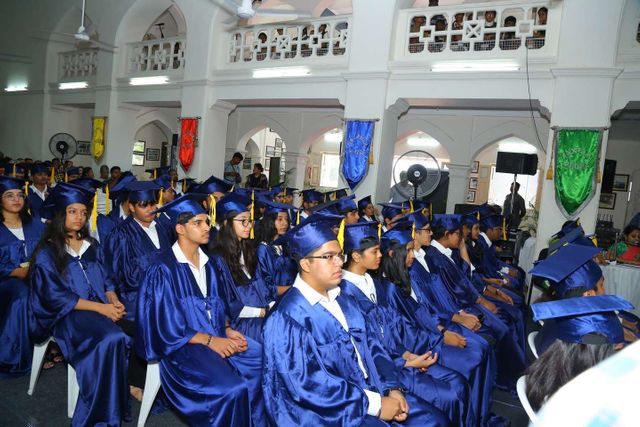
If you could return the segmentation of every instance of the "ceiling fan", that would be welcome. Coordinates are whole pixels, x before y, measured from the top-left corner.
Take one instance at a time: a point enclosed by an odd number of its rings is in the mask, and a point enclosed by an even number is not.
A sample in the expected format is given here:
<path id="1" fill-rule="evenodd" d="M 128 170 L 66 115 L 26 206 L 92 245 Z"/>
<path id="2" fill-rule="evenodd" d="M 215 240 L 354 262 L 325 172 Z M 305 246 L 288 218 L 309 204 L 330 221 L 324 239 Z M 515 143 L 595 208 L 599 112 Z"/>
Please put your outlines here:
<path id="1" fill-rule="evenodd" d="M 296 19 L 300 17 L 311 17 L 311 15 L 308 11 L 280 9 L 270 9 L 259 7 L 259 6 L 254 9 L 252 5 L 252 0 L 243 0 L 239 1 L 229 0 L 212 0 L 215 3 L 232 15 L 232 17 L 224 21 L 224 24 L 233 24 L 238 25 L 239 21 L 253 18 L 255 16 L 267 16 L 294 17 L 291 19 Z"/>
<path id="2" fill-rule="evenodd" d="M 51 34 L 59 35 L 68 38 L 73 37 L 76 41 L 79 48 L 88 43 L 92 46 L 102 47 L 111 50 L 115 49 L 115 46 L 96 40 L 97 34 L 92 24 L 90 22 L 86 28 L 85 25 L 85 8 L 86 0 L 82 0 L 81 20 L 80 25 L 74 34 L 52 31 Z"/>

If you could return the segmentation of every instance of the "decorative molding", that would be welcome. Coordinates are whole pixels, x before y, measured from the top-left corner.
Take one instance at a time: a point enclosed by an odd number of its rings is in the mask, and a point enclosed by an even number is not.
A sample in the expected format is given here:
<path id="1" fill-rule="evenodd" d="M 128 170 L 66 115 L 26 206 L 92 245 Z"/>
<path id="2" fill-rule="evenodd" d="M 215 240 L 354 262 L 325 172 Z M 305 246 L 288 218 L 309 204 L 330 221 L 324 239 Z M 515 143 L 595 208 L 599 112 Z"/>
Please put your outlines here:
<path id="1" fill-rule="evenodd" d="M 608 68 L 551 68 L 550 71 L 554 77 L 580 77 L 613 78 L 617 78 L 622 72 L 624 68 L 610 67 Z"/>
<path id="2" fill-rule="evenodd" d="M 347 81 L 352 80 L 384 80 L 388 79 L 390 75 L 390 71 L 368 72 L 350 72 L 348 71 L 341 74 L 343 78 Z"/>
<path id="3" fill-rule="evenodd" d="M 31 57 L 2 52 L 0 52 L 0 62 L 11 62 L 18 63 L 31 64 L 33 61 Z"/>

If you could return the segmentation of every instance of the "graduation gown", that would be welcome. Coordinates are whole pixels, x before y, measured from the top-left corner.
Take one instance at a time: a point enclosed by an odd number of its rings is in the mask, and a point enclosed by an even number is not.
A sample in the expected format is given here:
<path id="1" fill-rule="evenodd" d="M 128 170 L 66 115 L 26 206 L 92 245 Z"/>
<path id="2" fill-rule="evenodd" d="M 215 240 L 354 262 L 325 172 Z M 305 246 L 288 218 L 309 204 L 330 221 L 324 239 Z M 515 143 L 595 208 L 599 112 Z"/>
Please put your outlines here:
<path id="1" fill-rule="evenodd" d="M 127 314 L 126 319 L 135 321 L 136 305 L 139 285 L 146 268 L 162 250 L 170 248 L 172 243 L 170 232 L 159 223 L 155 223 L 161 249 L 157 249 L 147 234 L 131 215 L 121 224 L 115 227 L 106 240 L 103 246 L 105 263 L 112 281 L 115 283 L 120 300 L 125 305 Z"/>
<path id="2" fill-rule="evenodd" d="M 47 246 L 37 254 L 35 268 L 32 273 L 30 298 L 32 334 L 40 340 L 53 335 L 65 358 L 75 370 L 79 386 L 79 396 L 71 424 L 75 426 L 97 425 L 106 426 L 119 426 L 126 409 L 129 391 L 127 381 L 127 359 L 131 339 L 118 326 L 107 317 L 92 311 L 79 311 L 74 309 L 80 298 L 102 303 L 108 303 L 105 292 L 115 288 L 105 281 L 106 277 L 97 247 L 92 245 L 78 258 L 67 255 L 67 267 L 64 275 L 59 274 L 54 262 L 52 247 Z"/>
<path id="3" fill-rule="evenodd" d="M 496 364 L 494 351 L 484 339 L 473 332 L 450 321 L 444 321 L 441 325 L 450 331 L 455 332 L 465 337 L 467 344 L 465 348 L 460 348 L 443 344 L 440 350 L 439 363 L 462 374 L 467 380 L 470 387 L 470 396 L 473 409 L 477 419 L 476 425 L 481 426 L 486 425 L 490 417 L 491 396 L 496 375 Z M 438 323 L 438 316 L 419 287 L 412 285 L 416 299 L 406 294 L 398 287 L 387 281 L 390 285 L 386 289 L 388 302 L 409 321 L 423 330 L 432 331 L 433 325 Z"/>
<path id="4" fill-rule="evenodd" d="M 23 225 L 23 229 L 25 240 L 19 240 L 2 222 L 0 225 L 0 377 L 24 375 L 30 371 L 33 351 L 33 343 L 29 336 L 28 319 L 28 285 L 24 280 L 10 276 L 11 272 L 19 267 L 21 263 L 29 261 L 33 251 L 38 243 L 44 230 L 44 226 L 38 219 L 33 219 Z"/>
<path id="5" fill-rule="evenodd" d="M 234 295 L 233 299 L 224 301 L 230 308 L 231 327 L 262 344 L 262 331 L 265 317 L 240 317 L 240 313 L 244 307 L 264 308 L 268 310 L 269 306 L 277 300 L 277 293 L 274 286 L 269 284 L 257 271 L 251 279 L 247 279 L 247 283 L 242 284 L 235 281 L 224 259 L 218 255 L 213 255 L 211 261 L 219 272 L 222 285 L 226 288 L 225 295 Z"/>
<path id="6" fill-rule="evenodd" d="M 282 298 L 276 309 L 266 320 L 264 334 L 264 376 L 263 387 L 270 424 L 276 426 L 336 426 L 389 425 L 384 422 L 367 414 L 369 401 L 363 389 L 385 394 L 389 389 L 401 387 L 397 369 L 382 345 L 368 329 L 366 323 L 355 302 L 349 296 L 338 296 L 337 300 L 349 325 L 348 333 L 333 315 L 319 304 L 311 305 L 294 285 Z M 441 411 L 411 393 L 406 393 L 406 397 L 410 408 L 409 418 L 401 425 L 446 425 L 451 424 Z M 367 381 L 357 362 L 354 344 L 357 348 L 368 375 Z"/>
<path id="7" fill-rule="evenodd" d="M 368 297 L 353 283 L 344 278 L 340 286 L 343 294 L 350 296 L 356 301 L 370 328 L 393 359 L 400 372 L 400 380 L 405 388 L 443 411 L 454 424 L 462 427 L 475 425 L 475 416 L 469 397 L 469 385 L 462 375 L 439 364 L 433 364 L 424 374 L 417 369 L 404 367 L 405 361 L 401 356 L 406 350 L 419 355 L 429 351 L 439 355 L 442 344 L 442 335 L 429 334 L 413 325 L 390 305 L 385 287 L 394 285 L 374 279 L 376 294 L 373 301 Z"/>
<path id="8" fill-rule="evenodd" d="M 178 262 L 170 248 L 156 256 L 156 261 L 150 265 L 141 283 L 138 305 L 138 339 L 136 343 L 138 354 L 150 361 L 159 361 L 162 387 L 170 403 L 189 420 L 189 424 L 195 426 L 240 426 L 263 425 L 265 420 L 261 386 L 262 376 L 262 346 L 247 336 L 248 350 L 224 359 L 206 346 L 187 344 L 197 331 L 224 338 L 225 320 L 229 318 L 229 309 L 224 300 L 234 300 L 234 296 L 225 295 L 227 289 L 220 280 L 221 273 L 211 261 L 205 264 L 207 279 L 207 297 L 202 294 L 188 264 Z"/>
<path id="9" fill-rule="evenodd" d="M 256 253 L 258 260 L 256 275 L 262 277 L 269 286 L 274 288 L 275 295 L 277 295 L 277 286 L 292 286 L 298 273 L 297 263 L 283 252 L 284 248 L 280 246 L 278 251 L 273 245 L 270 245 L 263 242 L 256 248 Z"/>
<path id="10" fill-rule="evenodd" d="M 29 190 L 29 194 L 27 196 L 27 201 L 32 217 L 37 220 L 40 221 L 41 216 L 40 213 L 41 208 L 44 203 L 44 201 L 39 195 L 34 192 L 30 186 Z M 48 192 L 51 188 L 46 188 Z"/>
<path id="11" fill-rule="evenodd" d="M 500 270 L 506 267 L 510 269 L 516 269 L 515 267 L 499 259 L 496 252 L 495 245 L 489 246 L 482 235 L 474 242 L 482 248 L 483 257 L 482 258 L 482 263 L 478 267 L 486 274 L 493 274 L 489 277 L 503 277 L 504 276 L 498 274 Z M 524 278 L 520 271 L 517 277 L 513 277 L 508 274 L 503 275 L 510 281 L 511 286 L 520 291 L 521 291 L 524 285 Z"/>
<path id="12" fill-rule="evenodd" d="M 479 295 L 478 291 L 474 288 L 469 279 L 455 263 L 432 245 L 425 249 L 426 255 L 425 259 L 430 271 L 437 274 L 449 295 L 441 295 L 441 301 L 448 300 L 453 304 L 451 315 L 462 309 L 471 314 L 484 317 L 481 328 L 476 333 L 489 335 L 496 340 L 496 354 L 498 365 L 497 385 L 508 390 L 515 390 L 516 381 L 523 372 L 526 366 L 526 356 L 519 342 L 517 328 L 509 322 L 509 317 L 501 313 L 496 315 L 481 305 L 475 303 Z"/>

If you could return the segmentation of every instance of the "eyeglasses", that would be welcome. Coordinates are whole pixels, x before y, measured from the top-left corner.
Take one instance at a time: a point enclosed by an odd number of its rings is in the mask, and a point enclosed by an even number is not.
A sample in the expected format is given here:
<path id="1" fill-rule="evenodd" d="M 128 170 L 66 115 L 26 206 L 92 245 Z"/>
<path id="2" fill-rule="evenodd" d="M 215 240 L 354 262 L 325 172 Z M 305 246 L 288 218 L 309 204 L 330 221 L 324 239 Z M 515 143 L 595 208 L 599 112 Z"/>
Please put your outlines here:
<path id="1" fill-rule="evenodd" d="M 3 198 L 11 200 L 18 200 L 22 199 L 22 200 L 26 199 L 26 195 L 23 193 L 6 193 L 2 195 L 2 199 Z"/>
<path id="2" fill-rule="evenodd" d="M 332 261 L 338 263 L 343 264 L 346 262 L 347 256 L 342 252 L 338 253 L 328 253 L 316 256 L 307 256 L 303 258 L 308 259 L 322 259 L 326 261 Z"/>
<path id="3" fill-rule="evenodd" d="M 249 227 L 251 224 L 251 220 L 249 219 L 235 219 L 234 217 L 233 221 L 240 222 L 243 227 Z"/>

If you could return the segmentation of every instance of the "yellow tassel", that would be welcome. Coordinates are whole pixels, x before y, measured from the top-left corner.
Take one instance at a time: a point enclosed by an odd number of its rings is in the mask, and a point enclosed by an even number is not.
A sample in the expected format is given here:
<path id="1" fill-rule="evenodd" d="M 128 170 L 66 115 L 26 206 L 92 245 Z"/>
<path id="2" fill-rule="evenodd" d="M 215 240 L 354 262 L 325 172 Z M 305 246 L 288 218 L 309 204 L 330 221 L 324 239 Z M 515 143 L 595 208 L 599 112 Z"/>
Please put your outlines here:
<path id="1" fill-rule="evenodd" d="M 250 215 L 251 225 L 250 238 L 254 240 L 254 207 L 255 195 L 255 191 L 252 191 L 251 196 L 251 206 Z"/>
<path id="2" fill-rule="evenodd" d="M 52 187 L 55 183 L 55 168 L 53 167 L 51 167 L 50 180 L 50 184 Z"/>
<path id="3" fill-rule="evenodd" d="M 502 228 L 503 240 L 505 241 L 507 240 L 506 231 L 506 219 L 504 216 L 502 219 Z"/>
<path id="4" fill-rule="evenodd" d="M 25 196 L 28 196 L 29 192 L 28 190 L 29 188 L 29 183 L 27 182 L 25 182 L 25 186 L 24 193 L 25 191 Z"/>
<path id="5" fill-rule="evenodd" d="M 109 197 L 109 186 L 107 183 L 105 186 L 105 195 L 106 199 L 105 206 L 105 214 L 108 215 L 110 211 L 110 202 L 111 204 Z"/>
<path id="6" fill-rule="evenodd" d="M 210 211 L 209 217 L 210 215 L 210 227 L 214 227 L 216 222 L 216 200 L 212 193 L 209 196 L 209 201 L 210 205 L 209 209 Z"/>
<path id="7" fill-rule="evenodd" d="M 410 199 L 409 201 L 410 211 L 412 214 L 414 211 L 413 200 Z"/>
<path id="8" fill-rule="evenodd" d="M 183 178 L 182 191 L 183 195 L 186 191 L 186 178 Z"/>
<path id="9" fill-rule="evenodd" d="M 552 161 L 549 164 L 549 166 L 546 175 L 546 180 L 553 180 L 553 176 Z"/>
<path id="10" fill-rule="evenodd" d="M 159 208 L 163 206 L 163 189 L 160 189 L 159 191 L 159 195 L 157 205 L 156 209 L 157 208 Z M 159 211 L 156 215 L 156 217 L 159 217 L 161 214 Z"/>
<path id="11" fill-rule="evenodd" d="M 64 181 L 67 182 L 68 182 L 68 175 L 66 171 L 65 170 Z"/>
<path id="12" fill-rule="evenodd" d="M 579 226 L 581 226 L 581 223 L 579 217 L 576 221 L 576 225 Z"/>
<path id="13" fill-rule="evenodd" d="M 154 167 L 153 172 L 153 178 L 154 180 L 157 179 L 157 171 Z"/>
<path id="14" fill-rule="evenodd" d="M 14 162 L 12 169 L 12 177 L 16 177 L 16 165 Z"/>
<path id="15" fill-rule="evenodd" d="M 599 165 L 598 164 L 596 175 L 596 181 L 597 183 L 601 183 L 601 174 Z"/>
<path id="16" fill-rule="evenodd" d="M 382 232 L 382 223 L 379 222 L 378 225 L 378 240 L 382 239 L 381 238 Z"/>
<path id="17" fill-rule="evenodd" d="M 95 195 L 94 194 L 94 199 L 92 208 L 90 226 L 91 226 L 91 230 L 95 232 L 97 229 L 97 222 L 98 210 L 97 212 L 98 206 L 98 202 L 97 191 Z"/>
<path id="18" fill-rule="evenodd" d="M 480 213 L 479 210 L 476 214 L 477 220 L 480 221 Z"/>
<path id="19" fill-rule="evenodd" d="M 595 247 L 599 246 L 598 245 L 598 242 L 596 236 L 594 235 L 591 239 Z"/>
<path id="20" fill-rule="evenodd" d="M 415 221 L 412 226 L 412 231 L 411 233 L 412 239 L 415 239 L 416 232 Z"/>
<path id="21" fill-rule="evenodd" d="M 300 220 L 301 208 L 297 210 L 297 214 L 296 225 L 299 225 L 300 224 Z"/>
<path id="22" fill-rule="evenodd" d="M 235 186 L 236 185 L 232 185 L 231 189 L 229 190 L 230 194 L 232 192 L 234 192 Z"/>
<path id="23" fill-rule="evenodd" d="M 344 241 L 345 223 L 345 219 L 342 219 L 340 223 L 340 224 L 337 235 L 337 240 L 339 244 L 341 249 L 344 249 Z"/>

